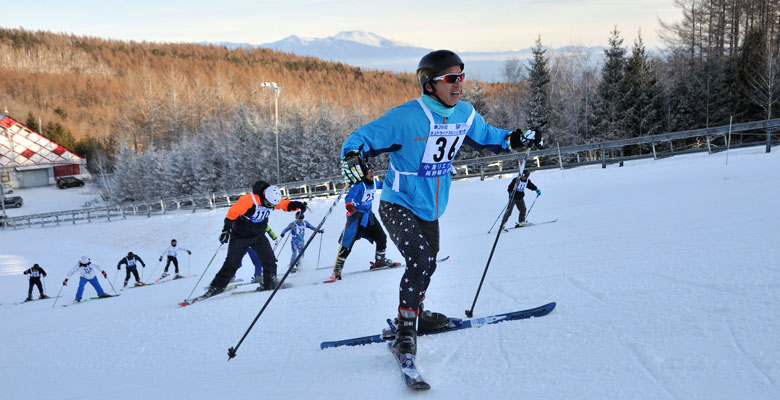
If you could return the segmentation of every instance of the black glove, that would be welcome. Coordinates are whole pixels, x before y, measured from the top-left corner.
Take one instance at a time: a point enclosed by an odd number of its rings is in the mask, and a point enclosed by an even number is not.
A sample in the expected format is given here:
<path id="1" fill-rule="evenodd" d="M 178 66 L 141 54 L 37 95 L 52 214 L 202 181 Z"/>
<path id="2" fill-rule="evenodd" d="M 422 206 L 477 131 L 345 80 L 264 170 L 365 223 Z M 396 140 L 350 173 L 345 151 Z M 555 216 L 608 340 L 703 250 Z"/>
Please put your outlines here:
<path id="1" fill-rule="evenodd" d="M 307 208 L 307 202 L 294 201 L 290 201 L 287 208 L 288 211 L 296 210 L 297 209 L 301 211 L 301 212 L 305 212 Z"/>
<path id="2" fill-rule="evenodd" d="M 533 146 L 536 134 L 533 130 L 528 130 L 524 131 L 520 129 L 516 129 L 510 133 L 507 138 L 510 150 L 521 150 L 526 147 Z"/>
<path id="3" fill-rule="evenodd" d="M 285 235 L 285 233 L 280 233 L 282 234 L 279 236 L 283 238 Z"/>
<path id="4" fill-rule="evenodd" d="M 117 266 L 117 269 L 118 271 L 121 270 L 121 267 Z"/>
<path id="5" fill-rule="evenodd" d="M 326 232 L 322 229 L 318 230 L 319 233 L 323 233 Z"/>
<path id="6" fill-rule="evenodd" d="M 163 258 L 161 255 L 159 258 L 160 263 L 162 261 L 163 259 Z"/>
<path id="7" fill-rule="evenodd" d="M 228 242 L 230 237 L 230 232 L 228 231 L 222 231 L 219 237 L 219 240 L 221 244 L 224 244 Z"/>
<path id="8" fill-rule="evenodd" d="M 191 255 L 191 251 L 189 250 L 187 250 L 188 255 Z"/>
<path id="9" fill-rule="evenodd" d="M 67 286 L 68 280 L 69 279 L 65 279 L 63 282 L 63 286 Z"/>
<path id="10" fill-rule="evenodd" d="M 342 174 L 347 184 L 354 184 L 361 181 L 365 174 L 365 165 L 359 150 L 354 150 L 345 154 L 342 160 L 341 167 Z"/>
<path id="11" fill-rule="evenodd" d="M 105 271 L 101 271 L 103 276 L 107 279 L 107 273 Z"/>

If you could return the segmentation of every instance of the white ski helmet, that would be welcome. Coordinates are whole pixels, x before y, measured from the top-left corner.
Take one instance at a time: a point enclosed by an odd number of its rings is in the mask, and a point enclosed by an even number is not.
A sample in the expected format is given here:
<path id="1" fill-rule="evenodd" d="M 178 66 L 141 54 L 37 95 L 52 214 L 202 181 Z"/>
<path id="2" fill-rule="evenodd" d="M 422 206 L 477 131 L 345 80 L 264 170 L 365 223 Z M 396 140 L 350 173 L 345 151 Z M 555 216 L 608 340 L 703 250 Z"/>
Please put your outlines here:
<path id="1" fill-rule="evenodd" d="M 269 185 L 263 192 L 263 197 L 268 204 L 275 206 L 279 204 L 282 199 L 282 194 L 279 188 L 274 185 Z"/>
<path id="2" fill-rule="evenodd" d="M 90 263 L 90 259 L 86 256 L 82 256 L 80 260 L 80 263 L 85 265 Z"/>

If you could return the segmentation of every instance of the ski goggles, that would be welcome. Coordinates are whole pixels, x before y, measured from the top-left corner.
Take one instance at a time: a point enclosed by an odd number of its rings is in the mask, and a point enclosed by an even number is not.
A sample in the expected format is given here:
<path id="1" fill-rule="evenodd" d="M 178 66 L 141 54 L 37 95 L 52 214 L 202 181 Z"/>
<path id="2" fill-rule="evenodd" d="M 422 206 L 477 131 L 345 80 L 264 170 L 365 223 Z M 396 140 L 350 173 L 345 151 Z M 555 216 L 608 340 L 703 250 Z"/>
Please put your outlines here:
<path id="1" fill-rule="evenodd" d="M 462 82 L 465 78 L 465 73 L 451 73 L 443 75 L 432 78 L 433 81 L 443 81 L 443 82 L 451 84 L 457 82 Z"/>

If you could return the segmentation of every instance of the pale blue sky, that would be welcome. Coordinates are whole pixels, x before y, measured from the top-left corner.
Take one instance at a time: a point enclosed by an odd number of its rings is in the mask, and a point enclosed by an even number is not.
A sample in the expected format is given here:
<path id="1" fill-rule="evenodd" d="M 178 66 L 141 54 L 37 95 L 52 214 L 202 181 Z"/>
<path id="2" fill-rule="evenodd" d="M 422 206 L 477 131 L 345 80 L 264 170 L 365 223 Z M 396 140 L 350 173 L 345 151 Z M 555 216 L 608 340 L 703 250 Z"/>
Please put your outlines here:
<path id="1" fill-rule="evenodd" d="M 555 47 L 571 44 L 588 45 L 606 45 L 612 27 L 616 24 L 627 45 L 631 45 L 641 27 L 643 39 L 650 48 L 663 46 L 658 37 L 658 17 L 667 22 L 680 20 L 682 12 L 669 0 L 455 0 L 436 2 L 401 0 L 285 0 L 279 1 L 253 0 L 138 0 L 124 1 L 102 0 L 5 0 L 0 8 L 3 15 L 0 26 L 8 28 L 22 28 L 124 40 L 167 42 L 243 42 L 257 44 L 276 41 L 293 34 L 305 37 L 328 37 L 342 31 L 359 30 L 374 33 L 389 39 L 427 48 L 447 48 L 457 51 L 494 51 L 529 48 L 540 34 L 544 45 Z"/>

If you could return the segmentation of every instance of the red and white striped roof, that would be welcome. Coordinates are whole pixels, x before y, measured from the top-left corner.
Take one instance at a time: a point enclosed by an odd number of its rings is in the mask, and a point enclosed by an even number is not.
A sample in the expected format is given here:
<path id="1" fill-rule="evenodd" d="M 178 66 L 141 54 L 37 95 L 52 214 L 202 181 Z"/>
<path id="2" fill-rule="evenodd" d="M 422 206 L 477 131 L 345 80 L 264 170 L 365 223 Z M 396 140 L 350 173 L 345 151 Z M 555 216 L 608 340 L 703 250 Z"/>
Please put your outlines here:
<path id="1" fill-rule="evenodd" d="M 80 163 L 83 159 L 67 149 L 38 133 L 12 118 L 5 115 L 0 115 L 0 167 L 8 167 L 67 164 Z"/>

